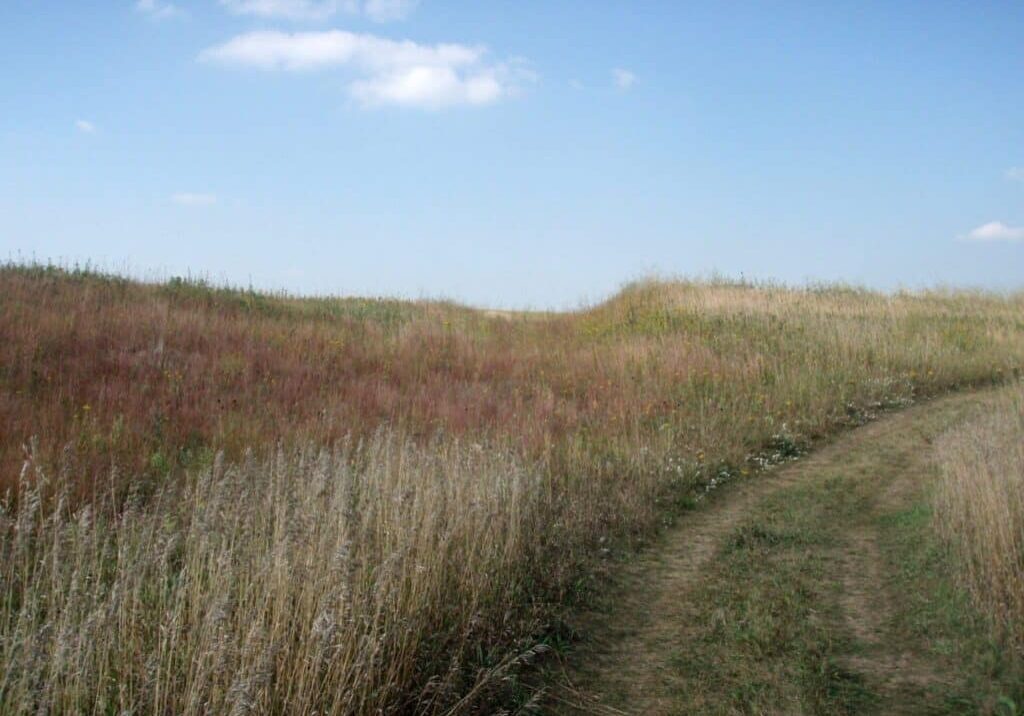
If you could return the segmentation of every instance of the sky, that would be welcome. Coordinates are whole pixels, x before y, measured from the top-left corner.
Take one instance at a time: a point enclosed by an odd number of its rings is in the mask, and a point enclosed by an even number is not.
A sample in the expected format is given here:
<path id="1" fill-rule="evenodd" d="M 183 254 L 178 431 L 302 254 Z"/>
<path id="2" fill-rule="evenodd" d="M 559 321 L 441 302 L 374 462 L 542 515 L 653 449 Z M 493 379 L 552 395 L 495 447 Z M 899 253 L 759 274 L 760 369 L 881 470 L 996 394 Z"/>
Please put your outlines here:
<path id="1" fill-rule="evenodd" d="M 1024 2 L 689 2 L 662 0 L 4 0 L 0 5 L 0 259 L 80 263 L 150 279 L 182 275 L 298 293 L 449 298 L 481 306 L 566 309 L 603 298 L 625 282 L 645 275 L 720 276 L 786 282 L 841 281 L 888 289 L 943 285 L 1011 289 L 1024 288 Z"/>

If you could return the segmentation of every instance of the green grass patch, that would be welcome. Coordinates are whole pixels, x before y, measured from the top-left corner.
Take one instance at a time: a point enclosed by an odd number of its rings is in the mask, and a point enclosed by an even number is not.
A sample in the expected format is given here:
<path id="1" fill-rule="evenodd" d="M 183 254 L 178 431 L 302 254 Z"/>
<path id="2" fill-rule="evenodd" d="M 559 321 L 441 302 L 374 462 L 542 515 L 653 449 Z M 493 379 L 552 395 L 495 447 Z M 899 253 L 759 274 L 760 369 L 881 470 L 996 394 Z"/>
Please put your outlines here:
<path id="1" fill-rule="evenodd" d="M 1006 646 L 993 639 L 991 626 L 973 606 L 968 595 L 956 582 L 957 567 L 954 557 L 934 533 L 932 512 L 924 498 L 905 509 L 885 514 L 879 518 L 881 549 L 894 570 L 894 593 L 901 595 L 894 609 L 894 628 L 902 638 L 923 643 L 933 656 L 954 666 L 963 682 L 944 697 L 949 714 L 1020 714 L 1024 708 L 1024 671 L 1020 662 Z"/>
<path id="2" fill-rule="evenodd" d="M 672 664 L 682 678 L 678 694 L 681 713 L 801 713 L 846 714 L 862 713 L 878 700 L 860 675 L 841 666 L 836 656 L 848 646 L 828 626 L 836 619 L 827 552 L 836 542 L 837 512 L 850 512 L 849 500 L 833 483 L 815 488 L 789 489 L 766 501 L 728 538 L 703 588 L 694 597 L 696 634 L 692 643 L 680 649 Z"/>

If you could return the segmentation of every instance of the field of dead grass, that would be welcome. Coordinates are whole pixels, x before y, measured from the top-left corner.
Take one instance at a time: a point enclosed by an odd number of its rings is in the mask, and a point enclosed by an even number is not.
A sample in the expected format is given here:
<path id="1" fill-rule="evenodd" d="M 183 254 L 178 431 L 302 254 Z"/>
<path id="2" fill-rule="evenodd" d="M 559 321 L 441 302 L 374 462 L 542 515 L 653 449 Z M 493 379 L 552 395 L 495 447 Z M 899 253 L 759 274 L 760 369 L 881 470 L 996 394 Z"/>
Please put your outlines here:
<path id="1" fill-rule="evenodd" d="M 936 495 L 935 523 L 946 540 L 958 554 L 964 580 L 977 605 L 992 618 L 998 636 L 1006 639 L 1024 657 L 1024 392 L 1023 388 L 1004 397 L 992 409 L 945 435 L 937 447 L 942 476 Z"/>
<path id="2" fill-rule="evenodd" d="M 0 701 L 10 713 L 52 711 L 184 713 L 469 711 L 534 654 L 550 620 L 606 543 L 650 533 L 671 503 L 888 406 L 907 404 L 919 396 L 1019 375 L 1024 364 L 1024 297 L 949 292 L 882 294 L 841 287 L 788 288 L 721 283 L 638 282 L 600 305 L 569 314 L 490 314 L 449 303 L 358 299 L 305 299 L 217 288 L 193 280 L 144 285 L 115 277 L 36 266 L 0 269 L 0 484 L 7 492 L 0 518 Z"/>

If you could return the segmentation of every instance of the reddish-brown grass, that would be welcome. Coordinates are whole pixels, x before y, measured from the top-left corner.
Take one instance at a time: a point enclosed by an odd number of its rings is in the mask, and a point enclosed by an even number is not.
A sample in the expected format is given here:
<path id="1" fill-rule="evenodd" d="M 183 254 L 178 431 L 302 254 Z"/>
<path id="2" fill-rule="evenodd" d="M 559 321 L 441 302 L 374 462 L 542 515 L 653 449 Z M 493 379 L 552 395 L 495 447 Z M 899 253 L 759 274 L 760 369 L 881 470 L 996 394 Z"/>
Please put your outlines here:
<path id="1" fill-rule="evenodd" d="M 113 462 L 127 473 L 162 475 L 203 457 L 215 446 L 236 457 L 244 448 L 297 439 L 331 442 L 348 433 L 367 434 L 386 421 L 415 435 L 503 436 L 536 458 L 573 434 L 616 443 L 622 434 L 679 418 L 683 400 L 690 410 L 696 393 L 702 426 L 691 426 L 699 436 L 720 412 L 739 409 L 756 424 L 754 443 L 773 424 L 800 419 L 801 401 L 822 400 L 834 413 L 872 388 L 845 375 L 851 359 L 872 378 L 907 381 L 901 390 L 936 389 L 953 382 L 982 378 L 1015 368 L 1013 301 L 930 297 L 885 299 L 863 293 L 859 302 L 807 297 L 824 314 L 801 316 L 801 326 L 779 320 L 779 310 L 800 311 L 798 292 L 777 292 L 775 305 L 743 306 L 754 296 L 770 300 L 750 287 L 679 287 L 674 293 L 710 306 L 671 310 L 672 291 L 657 296 L 642 284 L 608 304 L 575 316 L 493 316 L 442 303 L 405 303 L 381 300 L 304 300 L 209 288 L 188 281 L 146 286 L 117 278 L 40 268 L 7 267 L 0 274 L 0 485 L 12 486 L 29 436 L 39 436 L 42 452 L 52 459 L 71 442 L 84 472 L 105 472 Z M 789 392 L 783 372 L 804 371 L 801 360 L 828 360 L 833 370 L 805 383 L 815 393 L 830 382 L 829 394 L 813 396 Z M 887 345 L 864 345 L 864 337 L 887 340 L 897 328 L 910 342 L 899 355 Z M 725 383 L 762 386 L 754 395 L 731 396 L 716 387 Z M 848 314 L 853 305 L 863 312 L 884 309 L 880 316 Z M 757 411 L 746 411 L 751 397 L 759 404 Z M 986 302 L 989 313 L 972 317 Z"/>

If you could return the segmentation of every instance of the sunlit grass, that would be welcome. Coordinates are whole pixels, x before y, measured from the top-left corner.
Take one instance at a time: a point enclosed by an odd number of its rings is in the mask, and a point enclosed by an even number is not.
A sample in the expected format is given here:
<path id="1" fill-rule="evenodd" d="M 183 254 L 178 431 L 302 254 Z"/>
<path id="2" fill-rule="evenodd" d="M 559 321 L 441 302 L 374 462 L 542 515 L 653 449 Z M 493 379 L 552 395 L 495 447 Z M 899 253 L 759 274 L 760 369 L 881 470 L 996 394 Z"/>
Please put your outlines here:
<path id="1" fill-rule="evenodd" d="M 1020 296 L 944 293 L 882 295 L 849 288 L 786 288 L 723 283 L 641 282 L 594 307 L 570 314 L 493 314 L 448 303 L 276 296 L 179 281 L 149 286 L 94 273 L 11 266 L 0 271 L 0 481 L 10 492 L 2 518 L 3 612 L 0 616 L 0 701 L 13 710 L 129 710 L 172 713 L 275 711 L 362 713 L 390 709 L 432 712 L 469 707 L 542 630 L 602 543 L 653 530 L 669 501 L 861 419 L 881 407 L 906 404 L 921 395 L 1017 375 L 1024 364 L 1024 301 Z"/>
<path id="2" fill-rule="evenodd" d="M 998 632 L 1024 656 L 1024 388 L 999 400 L 994 409 L 947 434 L 937 446 L 942 475 L 937 492 L 935 523 L 959 556 L 965 582 L 977 604 L 991 617 Z"/>

